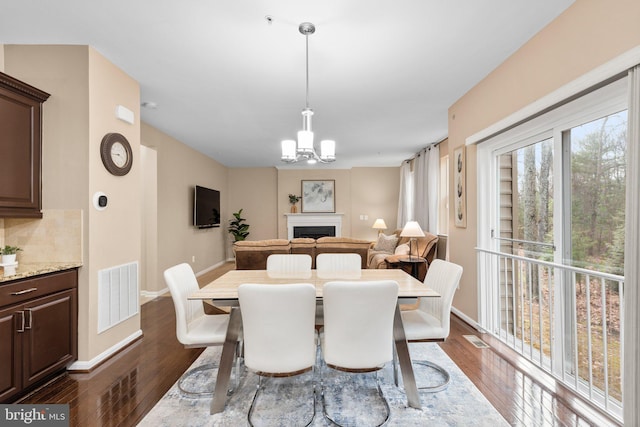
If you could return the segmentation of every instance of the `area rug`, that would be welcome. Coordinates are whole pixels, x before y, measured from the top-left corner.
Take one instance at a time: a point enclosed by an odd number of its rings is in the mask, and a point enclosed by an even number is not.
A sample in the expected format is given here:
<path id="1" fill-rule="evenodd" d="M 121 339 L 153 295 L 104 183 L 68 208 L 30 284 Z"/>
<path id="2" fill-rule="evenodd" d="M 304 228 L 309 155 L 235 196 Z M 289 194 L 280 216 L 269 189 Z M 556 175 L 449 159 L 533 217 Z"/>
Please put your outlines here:
<path id="1" fill-rule="evenodd" d="M 313 372 L 291 378 L 269 378 L 263 381 L 264 391 L 259 397 L 254 414 L 254 425 L 259 426 L 303 426 L 313 413 L 313 391 L 316 384 L 315 418 L 311 426 L 328 426 L 332 425 L 323 415 L 320 381 L 321 377 L 328 411 L 341 425 L 360 426 L 376 425 L 384 420 L 384 407 L 376 393 L 376 380 L 373 374 L 347 374 L 330 369 L 325 366 Z M 505 420 L 455 364 L 435 343 L 413 343 L 409 345 L 412 360 L 430 360 L 445 368 L 451 374 L 451 381 L 447 389 L 438 393 L 420 392 L 422 411 L 407 407 L 403 390 L 394 385 L 391 363 L 378 376 L 383 392 L 391 407 L 391 416 L 387 426 L 487 426 L 496 427 L 509 425 Z M 248 426 L 247 415 L 258 381 L 257 375 L 243 370 L 237 390 L 228 397 L 225 411 L 215 415 L 209 415 L 210 398 L 195 399 L 182 397 L 175 383 L 171 388 L 139 424 L 139 426 Z M 432 369 L 414 365 L 417 385 L 435 385 L 441 378 Z M 217 371 L 213 370 L 198 376 L 187 386 L 202 389 L 212 389 Z M 192 367 L 219 360 L 220 346 L 206 349 Z"/>

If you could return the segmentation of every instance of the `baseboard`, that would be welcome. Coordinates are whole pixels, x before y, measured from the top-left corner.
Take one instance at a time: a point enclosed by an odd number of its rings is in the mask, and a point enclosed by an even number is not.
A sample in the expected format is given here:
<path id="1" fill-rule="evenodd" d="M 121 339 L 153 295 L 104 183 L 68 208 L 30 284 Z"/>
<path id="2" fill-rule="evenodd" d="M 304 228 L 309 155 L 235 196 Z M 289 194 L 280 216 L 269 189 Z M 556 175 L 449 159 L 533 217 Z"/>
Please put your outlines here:
<path id="1" fill-rule="evenodd" d="M 230 261 L 228 260 L 223 260 L 203 270 L 202 270 L 195 274 L 196 276 L 197 277 L 198 277 L 211 271 L 219 267 L 220 267 Z"/>
<path id="2" fill-rule="evenodd" d="M 461 319 L 470 326 L 475 329 L 479 332 L 481 333 L 485 333 L 486 332 L 476 321 L 465 314 L 459 310 L 452 306 L 451 311 L 452 313 Z"/>
<path id="3" fill-rule="evenodd" d="M 112 346 L 97 356 L 88 361 L 81 361 L 79 360 L 71 364 L 67 369 L 69 371 L 79 371 L 86 372 L 90 371 L 124 348 L 134 341 L 141 337 L 143 334 L 141 329 L 137 331 L 118 343 Z"/>
<path id="4" fill-rule="evenodd" d="M 148 291 L 142 290 L 140 293 L 141 297 L 151 299 L 161 296 L 169 292 L 169 288 L 165 288 L 158 291 Z"/>

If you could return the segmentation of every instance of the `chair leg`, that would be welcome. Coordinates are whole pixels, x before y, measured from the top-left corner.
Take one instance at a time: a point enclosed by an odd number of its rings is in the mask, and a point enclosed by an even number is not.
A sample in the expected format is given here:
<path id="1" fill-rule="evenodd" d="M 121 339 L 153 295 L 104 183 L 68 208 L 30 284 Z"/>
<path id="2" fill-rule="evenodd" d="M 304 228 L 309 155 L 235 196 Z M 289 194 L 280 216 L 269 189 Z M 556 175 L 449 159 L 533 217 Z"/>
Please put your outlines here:
<path id="1" fill-rule="evenodd" d="M 254 427 L 252 420 L 252 416 L 255 408 L 255 404 L 257 400 L 260 393 L 264 388 L 262 384 L 263 378 L 262 376 L 259 376 L 258 383 L 252 402 L 247 415 L 247 420 L 250 426 Z M 306 427 L 310 426 L 313 422 L 315 418 L 316 414 L 316 399 L 315 376 L 315 368 L 312 372 L 313 396 L 313 413 L 311 419 L 303 426 Z"/>
<path id="2" fill-rule="evenodd" d="M 431 393 L 439 392 L 447 388 L 450 381 L 450 374 L 445 369 L 438 365 L 432 362 L 424 360 L 417 360 L 412 362 L 415 364 L 429 367 L 435 370 L 439 373 L 444 377 L 444 381 L 440 384 L 433 386 L 428 386 L 418 387 L 419 390 L 424 390 Z"/>
<path id="3" fill-rule="evenodd" d="M 379 396 L 382 400 L 384 404 L 385 408 L 385 417 L 384 421 L 375 427 L 381 427 L 387 424 L 390 418 L 390 408 L 389 404 L 382 391 L 378 374 L 378 370 L 375 373 L 376 380 L 377 390 Z M 324 380 L 321 372 L 321 381 L 321 397 L 324 417 L 334 425 L 342 426 L 328 414 L 325 398 Z M 322 368 L 319 368 L 320 372 Z"/>
<path id="4" fill-rule="evenodd" d="M 209 364 L 205 364 L 189 370 L 184 373 L 181 377 L 178 382 L 178 387 L 181 393 L 187 397 L 198 398 L 210 397 L 213 396 L 213 391 L 195 391 L 186 389 L 183 385 L 184 380 L 185 381 L 193 375 L 206 370 L 211 370 L 219 367 L 217 363 L 211 363 Z"/>

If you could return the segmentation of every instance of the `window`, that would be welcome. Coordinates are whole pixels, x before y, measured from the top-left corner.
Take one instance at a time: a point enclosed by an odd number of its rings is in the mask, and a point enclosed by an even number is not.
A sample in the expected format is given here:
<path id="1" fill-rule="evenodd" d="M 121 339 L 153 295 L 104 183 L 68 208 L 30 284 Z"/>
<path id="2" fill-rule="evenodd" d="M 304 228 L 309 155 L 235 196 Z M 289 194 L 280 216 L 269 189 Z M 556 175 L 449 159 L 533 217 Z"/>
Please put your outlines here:
<path id="1" fill-rule="evenodd" d="M 565 157 L 566 165 L 563 169 L 567 172 L 564 181 L 567 186 L 566 192 L 569 196 L 564 210 L 570 213 L 569 232 L 566 237 L 567 241 L 564 257 L 574 265 L 587 268 L 596 268 L 600 270 L 622 275 L 624 271 L 624 250 L 626 151 L 627 111 L 625 110 L 571 128 L 563 132 L 564 151 L 571 154 Z"/>
<path id="2" fill-rule="evenodd" d="M 482 326 L 524 356 L 600 407 L 616 416 L 621 412 L 622 394 L 621 364 L 622 296 L 620 291 L 624 283 L 625 169 L 627 110 L 626 77 L 507 131 L 478 145 L 478 200 L 480 303 L 480 321 Z"/>

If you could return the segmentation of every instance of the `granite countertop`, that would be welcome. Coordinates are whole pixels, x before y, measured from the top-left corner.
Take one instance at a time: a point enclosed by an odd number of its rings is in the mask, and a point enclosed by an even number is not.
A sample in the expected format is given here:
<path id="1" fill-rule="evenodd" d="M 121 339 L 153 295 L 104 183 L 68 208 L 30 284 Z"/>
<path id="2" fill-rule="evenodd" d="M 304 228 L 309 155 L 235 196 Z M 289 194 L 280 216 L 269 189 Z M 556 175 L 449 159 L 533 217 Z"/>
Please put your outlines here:
<path id="1" fill-rule="evenodd" d="M 49 263 L 19 263 L 15 266 L 0 266 L 0 283 L 41 275 L 75 268 L 82 266 L 82 262 L 51 262 Z"/>

